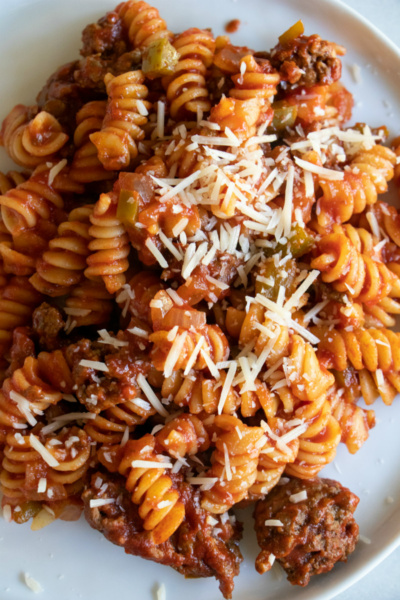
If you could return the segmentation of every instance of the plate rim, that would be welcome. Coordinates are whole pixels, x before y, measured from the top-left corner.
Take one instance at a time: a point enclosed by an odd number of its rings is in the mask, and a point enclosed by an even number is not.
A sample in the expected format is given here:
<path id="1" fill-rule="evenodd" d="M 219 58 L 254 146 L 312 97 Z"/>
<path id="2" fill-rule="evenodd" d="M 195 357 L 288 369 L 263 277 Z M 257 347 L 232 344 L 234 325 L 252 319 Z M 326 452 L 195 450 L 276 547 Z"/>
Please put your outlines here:
<path id="1" fill-rule="evenodd" d="M 357 568 L 355 572 L 343 575 L 338 581 L 331 582 L 330 586 L 319 593 L 318 597 L 313 595 L 313 598 L 320 600 L 331 600 L 346 590 L 352 587 L 380 564 L 393 552 L 400 547 L 400 529 L 390 536 L 388 541 L 372 556 L 364 560 L 363 564 Z M 339 13 L 341 13 L 345 19 L 349 17 L 359 26 L 362 26 L 366 32 L 370 32 L 376 38 L 395 56 L 400 68 L 400 47 L 389 36 L 379 29 L 376 25 L 354 8 L 350 6 L 343 0 L 318 0 Z M 8 10 L 12 11 L 18 8 L 22 8 L 28 4 L 35 4 L 39 0 L 19 0 L 16 4 L 9 6 Z M 394 521 L 396 516 L 400 516 L 400 506 L 390 518 L 390 521 Z M 296 0 L 288 0 L 292 3 L 296 3 Z M 146 0 L 151 5 L 153 0 Z M 200 0 L 189 0 L 195 2 Z"/>

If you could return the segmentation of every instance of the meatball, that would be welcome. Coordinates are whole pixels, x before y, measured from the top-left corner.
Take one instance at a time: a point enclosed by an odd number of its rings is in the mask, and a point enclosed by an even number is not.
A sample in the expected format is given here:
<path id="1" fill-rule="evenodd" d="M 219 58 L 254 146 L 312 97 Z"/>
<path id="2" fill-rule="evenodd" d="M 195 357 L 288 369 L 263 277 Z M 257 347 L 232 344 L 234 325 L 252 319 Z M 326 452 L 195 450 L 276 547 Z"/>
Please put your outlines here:
<path id="1" fill-rule="evenodd" d="M 219 515 L 210 517 L 209 513 L 200 507 L 200 495 L 199 491 L 183 481 L 183 475 L 171 475 L 185 506 L 185 519 L 172 537 L 162 544 L 155 545 L 150 532 L 143 529 L 142 520 L 138 513 L 138 506 L 133 504 L 124 486 L 125 480 L 122 476 L 98 472 L 93 475 L 90 487 L 85 491 L 82 497 L 85 508 L 85 516 L 90 525 L 101 532 L 110 541 L 117 545 L 124 547 L 126 553 L 136 555 L 172 567 L 187 577 L 193 578 L 214 576 L 219 580 L 221 591 L 225 598 L 230 598 L 233 590 L 233 579 L 239 572 L 239 566 L 242 560 L 238 544 L 241 536 L 242 526 L 236 521 L 232 524 L 229 519 L 223 521 Z M 90 500 L 103 497 L 116 500 L 111 504 L 94 508 L 90 508 Z"/>
<path id="2" fill-rule="evenodd" d="M 275 558 L 285 570 L 290 583 L 304 586 L 308 584 L 311 576 L 330 571 L 337 561 L 346 561 L 349 554 L 354 551 L 358 538 L 359 529 L 353 515 L 360 498 L 334 480 L 316 478 L 311 480 L 291 479 L 287 484 L 275 487 L 264 500 L 258 502 L 255 509 L 255 526 L 258 542 L 262 550 L 256 560 L 256 569 L 260 574 L 269 570 Z M 307 492 L 299 497 L 292 497 L 301 492 Z M 268 524 L 272 519 L 279 522 L 274 524 Z"/>
<path id="3" fill-rule="evenodd" d="M 341 62 L 337 55 L 345 52 L 342 48 L 331 42 L 323 40 L 320 36 L 316 35 L 310 36 L 301 36 L 286 44 L 278 44 L 271 52 L 270 59 L 272 66 L 278 70 L 282 80 L 287 82 L 292 85 L 295 84 L 309 86 L 317 84 L 327 85 L 339 80 L 341 75 Z"/>

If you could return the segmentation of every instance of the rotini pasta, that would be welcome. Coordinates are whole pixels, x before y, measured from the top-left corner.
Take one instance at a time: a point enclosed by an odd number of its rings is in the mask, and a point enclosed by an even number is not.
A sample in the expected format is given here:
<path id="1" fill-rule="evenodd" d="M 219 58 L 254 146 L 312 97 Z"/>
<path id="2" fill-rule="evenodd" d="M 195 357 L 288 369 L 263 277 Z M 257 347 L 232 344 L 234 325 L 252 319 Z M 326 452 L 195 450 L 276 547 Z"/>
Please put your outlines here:
<path id="1" fill-rule="evenodd" d="M 142 0 L 138 1 L 130 0 L 121 4 L 117 7 L 118 14 L 121 18 L 125 28 L 128 30 L 129 39 L 133 48 L 138 48 L 142 49 L 148 46 L 153 42 L 160 39 L 172 39 L 172 34 L 168 30 L 165 21 L 161 18 L 157 9 L 152 7 Z"/>
<path id="2" fill-rule="evenodd" d="M 60 149 L 64 146 L 68 139 L 68 135 L 64 133 L 60 124 L 54 116 L 45 111 L 41 111 L 35 115 L 35 108 L 21 105 L 17 105 L 6 118 L 3 123 L 2 132 L 2 136 L 3 144 L 12 159 L 19 165 L 26 168 L 32 169 L 46 160 L 52 160 Z"/>
<path id="3" fill-rule="evenodd" d="M 86 264 L 86 258 L 89 253 L 88 245 L 91 238 L 89 234 L 89 226 L 92 207 L 88 205 L 74 209 L 68 216 L 68 220 L 58 226 L 57 237 L 49 241 L 49 246 L 40 259 L 36 261 L 36 273 L 29 279 L 32 285 L 43 294 L 54 297 L 65 295 L 70 289 L 81 281 Z"/>
<path id="4" fill-rule="evenodd" d="M 342 48 L 315 35 L 305 36 L 302 21 L 293 25 L 270 52 L 234 45 L 226 35 L 215 38 L 210 29 L 191 27 L 173 35 L 157 10 L 142 0 L 129 0 L 83 30 L 81 58 L 55 71 L 39 94 L 35 106 L 17 105 L 3 121 L 0 137 L 10 157 L 28 172 L 0 173 L 0 476 L 4 516 L 18 524 L 32 519 L 33 531 L 55 519 L 77 519 L 83 507 L 90 524 L 128 552 L 172 566 L 188 577 L 216 576 L 228 600 L 242 559 L 238 547 L 242 526 L 230 509 L 256 504 L 256 531 L 263 544 L 256 564 L 261 573 L 271 568 L 274 555 L 289 572 L 289 580 L 307 584 L 310 570 L 329 570 L 338 546 L 354 547 L 358 530 L 352 518 L 356 502 L 350 491 L 316 477 L 334 459 L 340 441 L 354 455 L 366 441 L 376 423 L 374 411 L 357 403 L 361 396 L 369 406 L 380 397 L 389 406 L 400 391 L 400 334 L 392 330 L 400 313 L 400 219 L 398 209 L 384 201 L 391 180 L 400 188 L 399 137 L 386 147 L 387 128 L 371 129 L 363 122 L 349 127 L 354 98 L 340 81 Z M 296 551 L 288 554 L 264 548 L 267 537 Z M 303 548 L 323 538 L 327 558 Z M 311 538 L 308 523 L 318 524 Z"/>
<path id="5" fill-rule="evenodd" d="M 106 113 L 107 105 L 106 101 L 92 101 L 85 104 L 78 112 L 76 116 L 77 125 L 74 134 L 74 144 L 76 148 L 72 162 L 70 174 L 72 179 L 81 183 L 87 183 L 109 179 L 113 179 L 113 173 L 105 170 L 98 157 L 97 148 L 90 139 L 91 134 L 101 130 Z"/>
<path id="6" fill-rule="evenodd" d="M 186 114 L 202 112 L 209 112 L 211 104 L 208 98 L 208 92 L 205 79 L 206 71 L 211 65 L 215 48 L 215 41 L 210 31 L 192 28 L 174 38 L 173 45 L 178 52 L 180 57 L 172 77 L 165 80 L 166 91 L 172 118 L 176 119 L 180 118 Z"/>
<path id="7" fill-rule="evenodd" d="M 335 290 L 348 294 L 352 298 L 357 298 L 360 302 L 375 303 L 394 292 L 393 288 L 397 281 L 394 275 L 375 253 L 371 256 L 372 237 L 366 230 L 354 228 L 350 225 L 333 227 L 333 232 L 324 236 L 317 245 L 319 256 L 312 260 L 311 267 L 321 270 L 323 282 L 333 283 Z"/>
<path id="8" fill-rule="evenodd" d="M 393 167 L 396 161 L 396 156 L 390 149 L 382 146 L 377 145 L 357 153 L 350 163 L 350 170 L 344 173 L 343 181 L 329 181 L 320 179 L 319 183 L 323 192 L 318 201 L 318 221 L 321 226 L 328 227 L 333 223 L 343 223 L 349 220 L 353 214 L 359 214 L 367 207 L 376 203 L 378 195 L 387 191 L 387 182 L 391 180 L 394 174 Z"/>
<path id="9" fill-rule="evenodd" d="M 152 532 L 152 539 L 156 545 L 163 543 L 173 534 L 182 522 L 185 515 L 185 509 L 179 495 L 179 491 L 174 488 L 172 479 L 166 474 L 166 470 L 162 465 L 162 461 L 154 452 L 155 444 L 154 436 L 146 435 L 140 440 L 128 442 L 120 467 L 121 474 L 127 477 L 126 486 L 128 490 L 132 495 L 132 502 L 139 505 L 139 514 L 143 521 L 144 529 Z M 144 468 L 133 466 L 138 459 L 141 464 L 144 459 L 160 464 L 159 468 Z M 160 507 L 160 503 L 164 504 Z"/>
<path id="10" fill-rule="evenodd" d="M 1 425 L 7 428 L 24 429 L 28 422 L 32 425 L 36 424 L 37 420 L 35 415 L 40 415 L 51 405 L 58 403 L 62 397 L 62 393 L 47 382 L 45 373 L 47 361 L 45 354 L 39 355 L 38 359 L 31 357 L 26 358 L 23 367 L 15 371 L 12 376 L 4 381 L 0 394 L 0 421 Z M 65 383 L 66 392 L 67 387 Z M 62 381 L 58 384 L 61 385 Z"/>
<path id="11" fill-rule="evenodd" d="M 259 98 L 269 103 L 273 97 L 277 92 L 277 86 L 280 80 L 279 76 L 268 61 L 262 60 L 258 62 L 251 54 L 243 58 L 240 63 L 240 69 L 244 71 L 231 76 L 234 83 L 234 88 L 230 90 L 230 96 L 242 100 L 246 100 L 254 98 Z"/>
<path id="12" fill-rule="evenodd" d="M 91 142 L 96 146 L 99 159 L 106 170 L 118 170 L 128 167 L 137 155 L 136 140 L 144 139 L 144 132 L 141 127 L 146 124 L 148 111 L 151 105 L 145 99 L 148 94 L 147 86 L 143 85 L 145 78 L 143 73 L 139 70 L 125 73 L 115 77 L 109 73 L 105 77 L 105 82 L 109 99 L 101 130 L 89 135 Z"/>
<path id="13" fill-rule="evenodd" d="M 41 302 L 42 295 L 34 289 L 26 277 L 12 277 L 6 284 L 0 293 L 0 346 L 2 355 L 10 348 L 12 337 L 12 331 L 17 327 L 30 324 L 33 309 Z"/>
<path id="14" fill-rule="evenodd" d="M 203 493 L 202 506 L 211 512 L 219 514 L 226 512 L 231 506 L 247 498 L 250 489 L 256 481 L 258 460 L 260 452 L 260 441 L 263 435 L 263 430 L 259 427 L 249 427 L 232 415 L 221 415 L 214 418 L 214 427 L 221 432 L 218 437 L 213 455 L 211 468 L 206 475 L 217 480 L 211 489 Z"/>
<path id="15" fill-rule="evenodd" d="M 88 233 L 93 238 L 88 247 L 91 252 L 87 258 L 88 266 L 85 271 L 86 278 L 91 279 L 102 277 L 107 289 L 111 293 L 117 291 L 125 284 L 126 279 L 124 274 L 129 265 L 127 258 L 130 250 L 129 245 L 129 239 L 124 227 L 117 216 L 117 204 L 114 197 L 110 194 L 102 194 L 96 204 L 90 217 L 91 225 Z"/>

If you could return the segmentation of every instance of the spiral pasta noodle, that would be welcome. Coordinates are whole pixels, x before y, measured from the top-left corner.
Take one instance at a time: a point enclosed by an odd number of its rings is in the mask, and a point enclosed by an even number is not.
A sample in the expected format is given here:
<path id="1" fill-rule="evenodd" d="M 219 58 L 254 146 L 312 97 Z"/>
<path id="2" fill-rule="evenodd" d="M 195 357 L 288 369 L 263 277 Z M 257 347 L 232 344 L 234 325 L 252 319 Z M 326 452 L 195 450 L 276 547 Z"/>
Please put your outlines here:
<path id="1" fill-rule="evenodd" d="M 369 430 L 375 426 L 375 416 L 373 410 L 365 410 L 353 403 L 346 401 L 344 395 L 337 392 L 332 392 L 329 397 L 331 403 L 333 416 L 337 419 L 342 431 L 341 437 L 341 441 L 346 444 L 348 451 L 353 454 L 357 452 L 369 437 Z"/>
<path id="2" fill-rule="evenodd" d="M 162 467 L 162 462 L 154 450 L 155 446 L 155 438 L 149 434 L 138 440 L 128 442 L 125 448 L 124 455 L 119 468 L 120 473 L 127 477 L 126 486 L 128 490 L 132 495 L 132 502 L 139 505 L 139 515 L 143 520 L 144 529 L 152 532 L 152 540 L 157 546 L 167 540 L 178 528 L 185 516 L 185 508 L 183 503 L 180 499 L 179 491 L 174 487 L 171 477 L 166 474 L 166 469 Z M 136 460 L 143 461 L 148 460 L 160 464 L 160 468 L 146 468 L 131 466 Z M 162 503 L 162 507 L 158 506 Z"/>
<path id="3" fill-rule="evenodd" d="M 14 171 L 10 171 L 5 174 L 0 172 L 0 193 L 3 195 L 11 189 L 16 187 L 20 184 L 27 180 L 27 176 L 22 172 Z"/>
<path id="4" fill-rule="evenodd" d="M 66 498 L 71 495 L 77 494 L 83 486 L 83 478 L 89 466 L 89 461 L 91 453 L 89 439 L 83 430 L 76 427 L 65 428 L 56 435 L 44 436 L 44 446 L 54 460 L 54 466 L 50 468 L 43 461 L 40 454 L 31 445 L 30 436 L 13 433 L 7 435 L 0 477 L 1 489 L 7 501 L 23 503 L 24 499 L 28 497 L 32 498 L 36 501 L 42 501 L 51 507 L 52 503 Z M 38 485 L 41 480 L 45 481 L 44 492 Z M 36 483 L 36 491 L 31 489 Z"/>
<path id="5" fill-rule="evenodd" d="M 225 336 L 218 326 L 214 325 L 207 325 L 202 328 L 194 331 L 178 328 L 177 334 L 175 339 L 179 339 L 181 348 L 173 367 L 173 370 L 185 369 L 198 344 L 200 349 L 192 368 L 199 370 L 203 370 L 209 368 L 210 364 L 210 360 L 215 363 L 226 360 L 228 353 L 228 343 Z M 174 342 L 169 335 L 169 331 L 165 330 L 160 330 L 150 334 L 150 341 L 154 344 L 151 353 L 152 362 L 156 369 L 165 373 L 169 369 L 167 361 L 168 361 Z"/>
<path id="6" fill-rule="evenodd" d="M 112 303 L 112 296 L 107 290 L 102 281 L 90 281 L 84 280 L 82 283 L 77 285 L 71 292 L 65 302 L 65 311 L 70 321 L 69 325 L 78 327 L 92 325 L 103 325 L 108 323 L 113 308 Z"/>
<path id="7" fill-rule="evenodd" d="M 129 72 L 116 76 L 109 74 L 105 75 L 105 82 L 109 99 L 101 130 L 90 134 L 90 141 L 96 146 L 99 159 L 106 170 L 118 170 L 128 167 L 137 154 L 136 140 L 144 139 L 144 132 L 142 128 L 147 122 L 146 114 L 151 105 L 145 101 L 149 91 L 144 84 L 144 74 L 139 70 Z"/>
<path id="8" fill-rule="evenodd" d="M 180 57 L 172 77 L 165 80 L 166 92 L 172 118 L 176 119 L 186 114 L 194 113 L 196 115 L 198 111 L 207 112 L 211 109 L 211 104 L 208 98 L 208 92 L 205 79 L 206 71 L 211 65 L 215 48 L 215 41 L 210 31 L 192 28 L 175 37 L 173 45 L 178 52 Z"/>
<path id="9" fill-rule="evenodd" d="M 399 334 L 384 328 L 361 328 L 354 331 L 329 331 L 323 328 L 316 328 L 321 340 L 318 351 L 325 364 L 329 367 L 342 372 L 349 364 L 359 372 L 360 383 L 364 398 L 369 405 L 380 394 L 385 403 L 391 404 L 400 385 L 399 372 L 400 368 L 399 339 Z"/>
<path id="10" fill-rule="evenodd" d="M 77 125 L 74 134 L 74 144 L 76 148 L 71 165 L 71 169 L 70 174 L 72 179 L 81 183 L 87 183 L 109 179 L 113 177 L 113 173 L 105 170 L 97 155 L 97 148 L 90 139 L 91 134 L 101 130 L 104 118 L 106 114 L 107 102 L 99 100 L 87 102 L 78 112 L 76 116 L 76 121 Z"/>
<path id="11" fill-rule="evenodd" d="M 349 225 L 342 227 L 335 225 L 331 234 L 324 235 L 317 245 L 319 256 L 313 259 L 311 263 L 312 267 L 318 269 L 322 272 L 322 280 L 331 283 L 336 290 L 347 293 L 352 298 L 356 298 L 362 302 L 376 302 L 388 296 L 392 291 L 396 278 L 384 263 L 368 254 L 363 253 L 363 245 L 366 233 L 368 242 L 372 236 L 362 229 L 357 230 Z"/>
<path id="12" fill-rule="evenodd" d="M 102 277 L 107 289 L 111 293 L 119 290 L 126 283 L 125 273 L 129 264 L 127 258 L 130 250 L 129 239 L 124 227 L 116 215 L 117 207 L 112 194 L 102 194 L 96 204 L 90 217 L 91 225 L 89 229 L 89 235 L 93 238 L 88 247 L 90 252 L 87 261 L 88 266 L 85 271 L 85 276 L 89 279 Z"/>
<path id="13" fill-rule="evenodd" d="M 54 297 L 65 295 L 70 289 L 81 281 L 86 264 L 86 258 L 89 253 L 88 244 L 91 238 L 89 234 L 90 215 L 92 214 L 92 207 L 88 205 L 77 208 L 70 212 L 68 220 L 59 225 L 56 237 L 49 241 L 49 246 L 40 259 L 36 261 L 36 273 L 29 279 L 32 285 L 43 294 Z"/>
<path id="14" fill-rule="evenodd" d="M 221 432 L 218 437 L 212 459 L 212 467 L 207 473 L 207 477 L 216 478 L 216 482 L 210 490 L 203 492 L 201 506 L 213 513 L 222 514 L 233 505 L 245 499 L 256 480 L 258 460 L 260 450 L 259 443 L 264 433 L 261 427 L 248 427 L 239 419 L 231 415 L 221 415 L 215 417 L 213 426 Z"/>
<path id="15" fill-rule="evenodd" d="M 259 499 L 264 497 L 271 489 L 277 485 L 287 465 L 294 462 L 298 454 L 300 442 L 297 438 L 289 441 L 288 443 L 284 443 L 272 433 L 273 438 L 266 432 L 267 439 L 263 447 L 261 448 L 257 466 L 257 472 L 254 484 L 250 487 L 249 494 L 252 499 Z M 270 432 L 279 430 L 283 433 L 285 428 L 281 420 L 275 418 L 269 419 Z"/>
<path id="16" fill-rule="evenodd" d="M 351 169 L 345 172 L 343 181 L 332 181 L 320 179 L 319 181 L 323 194 L 318 201 L 318 221 L 321 226 L 328 227 L 334 222 L 343 223 L 349 220 L 353 214 L 359 214 L 367 207 L 376 203 L 378 195 L 387 191 L 387 182 L 393 178 L 394 172 L 393 167 L 396 161 L 396 156 L 390 149 L 383 146 L 376 145 L 369 150 L 362 151 L 353 158 L 350 165 Z"/>
<path id="17" fill-rule="evenodd" d="M 162 283 L 155 273 L 148 271 L 141 271 L 133 276 L 128 283 L 129 293 L 125 295 L 122 291 L 117 297 L 117 301 L 121 307 L 127 306 L 127 311 L 133 316 L 137 317 L 145 322 L 150 322 L 151 309 L 150 302 L 163 287 Z"/>
<path id="18" fill-rule="evenodd" d="M 103 444 L 109 446 L 120 443 L 127 428 L 130 432 L 134 431 L 137 426 L 145 423 L 148 418 L 155 413 L 154 408 L 132 400 L 125 402 L 109 408 L 99 414 L 85 426 L 85 430 L 92 440 L 99 444 Z"/>
<path id="19" fill-rule="evenodd" d="M 157 443 L 161 445 L 165 451 L 173 457 L 183 457 L 197 454 L 198 452 L 202 452 L 208 449 L 210 445 L 209 435 L 205 427 L 200 419 L 194 415 L 184 414 L 176 417 L 163 427 L 161 431 L 156 434 Z"/>
<path id="20" fill-rule="evenodd" d="M 295 407 L 294 413 L 296 417 L 304 421 L 306 428 L 299 438 L 299 450 L 294 462 L 287 465 L 285 470 L 288 474 L 305 479 L 315 477 L 318 472 L 335 457 L 337 447 L 341 438 L 341 431 L 338 422 L 332 415 L 332 410 L 327 397 L 327 391 L 334 383 L 334 378 L 319 361 L 312 346 L 296 335 L 293 339 L 293 344 L 287 367 L 289 373 L 290 391 L 294 396 L 294 403 L 305 402 L 303 406 Z M 313 378 L 310 377 L 309 373 L 313 373 Z"/>
<path id="21" fill-rule="evenodd" d="M 21 432 L 13 432 L 7 434 L 5 441 L 4 456 L 0 476 L 0 482 L 2 494 L 9 500 L 12 499 L 16 501 L 21 501 L 24 497 L 24 490 L 26 486 L 26 472 L 27 466 L 36 463 L 40 460 L 40 455 L 31 447 L 28 435 L 22 435 Z"/>
<path id="22" fill-rule="evenodd" d="M 28 421 L 34 425 L 37 421 L 34 415 L 41 415 L 51 405 L 57 404 L 61 399 L 62 393 L 47 382 L 45 370 L 47 362 L 46 357 L 42 354 L 36 359 L 32 357 L 26 358 L 23 367 L 14 371 L 13 375 L 4 381 L 0 394 L 0 424 L 8 428 L 22 428 L 19 426 L 25 426 Z"/>
<path id="23" fill-rule="evenodd" d="M 119 5 L 117 9 L 124 26 L 128 31 L 128 36 L 133 48 L 138 48 L 142 49 L 148 46 L 153 42 L 160 39 L 172 39 L 172 34 L 167 28 L 165 21 L 161 18 L 157 9 L 151 6 L 142 0 L 139 1 L 129 0 Z"/>
<path id="24" fill-rule="evenodd" d="M 230 90 L 229 95 L 234 98 L 241 100 L 247 100 L 257 98 L 269 103 L 273 97 L 277 92 L 277 86 L 280 80 L 279 74 L 272 67 L 269 61 L 264 60 L 258 61 L 251 55 L 247 55 L 240 61 L 240 65 L 245 67 L 244 71 L 231 76 L 234 83 L 234 88 Z"/>
<path id="25" fill-rule="evenodd" d="M 68 139 L 68 135 L 64 133 L 61 126 L 55 117 L 46 111 L 42 111 L 34 116 L 35 111 L 33 107 L 28 107 L 21 105 L 17 105 L 10 113 L 3 122 L 2 133 L 3 144 L 10 156 L 18 165 L 31 169 L 43 162 L 43 160 L 49 160 L 53 159 L 60 149 L 64 146 Z"/>
<path id="26" fill-rule="evenodd" d="M 0 348 L 2 354 L 6 352 L 11 344 L 13 330 L 17 327 L 30 324 L 32 311 L 40 302 L 43 296 L 35 290 L 26 277 L 13 277 L 7 282 L 0 295 Z"/>
<path id="27" fill-rule="evenodd" d="M 206 377 L 202 374 L 196 374 L 196 376 L 184 376 L 182 371 L 174 371 L 169 377 L 165 378 L 162 387 L 162 396 L 165 398 L 173 398 L 174 403 L 181 407 L 188 407 L 190 413 L 194 415 L 200 414 L 203 412 L 207 414 L 215 414 L 218 410 L 220 404 L 222 389 L 227 376 L 223 373 L 218 381 L 212 378 Z M 229 386 L 224 403 L 222 411 L 225 414 L 233 414 L 240 405 L 241 399 L 238 391 L 233 386 Z"/>

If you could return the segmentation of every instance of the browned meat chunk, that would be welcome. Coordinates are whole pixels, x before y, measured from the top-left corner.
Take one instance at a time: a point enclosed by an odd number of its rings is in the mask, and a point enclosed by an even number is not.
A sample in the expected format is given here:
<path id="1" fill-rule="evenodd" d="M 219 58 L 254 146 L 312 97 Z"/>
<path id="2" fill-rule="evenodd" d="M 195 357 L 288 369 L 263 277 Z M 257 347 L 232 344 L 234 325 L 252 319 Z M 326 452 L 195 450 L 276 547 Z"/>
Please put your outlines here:
<path id="1" fill-rule="evenodd" d="M 90 55 L 99 54 L 103 56 L 117 53 L 121 54 L 126 51 L 127 47 L 121 20 L 116 11 L 111 11 L 103 17 L 99 19 L 97 23 L 93 23 L 86 26 L 82 34 L 82 44 L 81 55 L 85 57 Z"/>
<path id="2" fill-rule="evenodd" d="M 339 52 L 342 53 L 342 48 L 331 42 L 323 40 L 317 35 L 313 35 L 308 37 L 302 35 L 288 43 L 284 44 L 279 44 L 271 51 L 270 60 L 273 66 L 278 70 L 282 80 L 292 84 L 312 86 L 318 83 L 326 85 L 330 84 L 340 79 L 341 73 L 341 62 L 337 55 Z"/>
<path id="3" fill-rule="evenodd" d="M 37 97 L 37 101 L 39 108 L 52 114 L 58 119 L 69 135 L 72 135 L 76 125 L 75 120 L 76 113 L 83 104 L 82 91 L 79 87 L 74 78 L 74 72 L 78 68 L 79 62 L 73 61 L 62 66 L 51 75 Z"/>
<path id="4" fill-rule="evenodd" d="M 60 334 L 63 330 L 65 324 L 60 311 L 56 308 L 44 302 L 33 312 L 33 330 L 39 337 L 40 348 L 44 350 L 51 351 L 60 348 L 62 344 L 60 337 Z"/>
<path id="5" fill-rule="evenodd" d="M 263 573 L 269 570 L 275 557 L 287 573 L 290 583 L 304 586 L 308 584 L 311 576 L 330 571 L 337 561 L 346 561 L 349 554 L 354 551 L 358 538 L 359 529 L 353 515 L 360 498 L 334 480 L 316 478 L 311 480 L 291 479 L 287 484 L 275 487 L 264 500 L 258 502 L 255 511 L 255 526 L 258 542 L 262 550 L 256 560 L 256 568 L 258 572 Z M 308 497 L 303 501 L 291 496 L 305 491 Z M 281 521 L 281 526 L 265 524 L 270 520 Z"/>
<path id="6" fill-rule="evenodd" d="M 6 375 L 9 376 L 17 369 L 22 367 L 26 358 L 29 356 L 35 356 L 35 344 L 32 338 L 32 332 L 30 328 L 26 327 L 17 327 L 13 332 L 13 339 L 10 354 L 11 361 Z"/>
<path id="7" fill-rule="evenodd" d="M 139 69 L 141 57 L 140 52 L 134 50 L 120 55 L 116 54 L 104 59 L 100 54 L 90 55 L 79 61 L 78 67 L 74 74 L 74 78 L 79 87 L 86 90 L 86 93 L 91 90 L 93 98 L 106 97 L 106 90 L 104 82 L 104 78 L 107 73 L 111 73 L 116 76 L 127 71 Z"/>
<path id="8" fill-rule="evenodd" d="M 75 81 L 82 88 L 91 90 L 97 94 L 105 94 L 104 76 L 108 73 L 115 75 L 139 68 L 142 54 L 138 51 L 130 51 L 127 36 L 117 12 L 111 11 L 95 23 L 88 25 L 84 30 L 82 36 L 83 45 L 81 51 L 83 58 L 74 74 Z"/>
<path id="9" fill-rule="evenodd" d="M 89 411 L 98 413 L 108 408 L 134 399 L 138 394 L 138 388 L 136 382 L 137 376 L 141 373 L 148 375 L 151 368 L 149 360 L 141 360 L 139 355 L 134 353 L 126 340 L 120 340 L 121 347 L 114 347 L 107 343 L 93 342 L 87 339 L 83 339 L 78 342 L 67 347 L 67 359 L 72 372 L 77 398 Z M 104 372 L 80 364 L 82 360 L 105 362 L 108 371 Z M 153 412 L 149 409 L 143 411 L 143 416 L 147 416 Z"/>
<path id="10" fill-rule="evenodd" d="M 124 477 L 102 473 L 95 473 L 92 478 L 91 485 L 82 496 L 85 507 L 85 516 L 90 525 L 101 532 L 110 541 L 125 548 L 126 553 L 140 556 L 172 567 L 187 577 L 207 577 L 214 576 L 220 581 L 220 588 L 225 598 L 231 598 L 234 576 L 238 575 L 242 558 L 238 545 L 242 527 L 237 521 L 233 524 L 228 520 L 223 524 L 220 516 L 213 515 L 217 523 L 209 518 L 209 513 L 200 508 L 200 493 L 191 486 L 183 482 L 182 474 L 172 475 L 181 494 L 181 498 L 185 506 L 185 519 L 173 536 L 168 541 L 156 546 L 151 537 L 151 533 L 143 529 L 142 521 L 138 514 L 138 507 L 130 501 L 130 497 L 124 486 Z M 115 503 L 95 508 L 90 508 L 90 500 L 102 497 L 115 498 Z"/>

